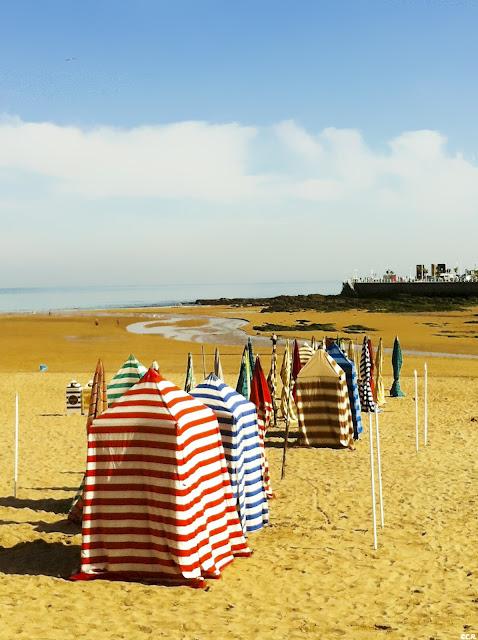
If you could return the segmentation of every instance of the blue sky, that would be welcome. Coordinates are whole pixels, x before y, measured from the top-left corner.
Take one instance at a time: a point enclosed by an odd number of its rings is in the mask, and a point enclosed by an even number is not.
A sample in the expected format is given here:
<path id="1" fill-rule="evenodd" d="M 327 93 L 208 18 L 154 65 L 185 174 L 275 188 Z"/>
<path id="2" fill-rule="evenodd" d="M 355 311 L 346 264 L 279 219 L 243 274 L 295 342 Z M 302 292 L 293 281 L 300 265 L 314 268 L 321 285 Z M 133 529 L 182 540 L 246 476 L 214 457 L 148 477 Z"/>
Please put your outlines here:
<path id="1" fill-rule="evenodd" d="M 365 272 L 390 266 L 406 270 L 417 261 L 461 261 L 468 265 L 478 261 L 472 241 L 458 232 L 469 224 L 476 233 L 478 128 L 476 124 L 478 40 L 478 3 L 469 0 L 241 1 L 30 1 L 2 2 L 0 26 L 0 146 L 0 203 L 8 240 L 28 248 L 21 264 L 15 251 L 2 255 L 0 286 L 60 283 L 70 278 L 69 268 L 77 273 L 84 257 L 81 246 L 58 251 L 72 235 L 75 217 L 84 221 L 76 234 L 79 245 L 86 242 L 89 223 L 110 234 L 102 265 L 95 256 L 81 268 L 82 278 L 91 281 L 96 267 L 103 269 L 105 283 L 142 282 L 154 244 L 149 238 L 169 236 L 172 244 L 183 246 L 179 253 L 164 247 L 157 254 L 158 264 L 173 271 L 178 281 L 189 281 L 199 258 L 241 231 L 261 242 L 273 222 L 276 228 L 270 239 L 279 254 L 290 252 L 294 267 L 275 264 L 272 250 L 265 251 L 261 279 L 250 269 L 230 265 L 228 250 L 218 249 L 230 280 L 305 279 L 303 271 L 315 270 L 310 279 L 342 278 L 355 268 Z M 359 232 L 365 224 L 378 244 L 387 243 L 390 219 L 401 219 L 400 244 L 390 265 L 390 251 L 379 252 L 373 262 L 358 255 L 341 262 L 325 246 L 308 259 L 289 246 L 291 235 L 314 228 L 322 238 L 342 227 Z M 135 270 L 109 269 L 130 243 L 136 243 L 140 255 Z M 355 245 L 351 239 L 344 245 L 350 253 Z M 305 248 L 315 251 L 309 235 Z M 183 239 L 188 224 L 191 237 Z M 44 250 L 40 261 L 39 239 Z"/>

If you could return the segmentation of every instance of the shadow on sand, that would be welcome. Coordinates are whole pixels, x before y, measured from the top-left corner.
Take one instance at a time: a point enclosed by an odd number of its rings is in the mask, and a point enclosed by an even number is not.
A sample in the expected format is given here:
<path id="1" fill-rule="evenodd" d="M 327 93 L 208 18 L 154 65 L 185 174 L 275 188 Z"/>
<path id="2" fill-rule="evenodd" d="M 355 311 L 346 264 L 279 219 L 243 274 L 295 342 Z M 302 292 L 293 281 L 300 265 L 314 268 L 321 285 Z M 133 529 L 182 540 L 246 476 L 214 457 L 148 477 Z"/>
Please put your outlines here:
<path id="1" fill-rule="evenodd" d="M 61 533 L 75 535 L 81 532 L 81 526 L 65 518 L 56 522 L 34 521 L 30 521 L 0 520 L 0 526 L 5 525 L 16 525 L 27 524 L 32 526 L 35 531 L 42 533 Z"/>
<path id="2" fill-rule="evenodd" d="M 50 543 L 42 540 L 27 542 L 22 542 L 10 548 L 0 547 L 0 573 L 12 575 L 40 575 L 67 578 L 77 571 L 80 563 L 80 546 L 67 543 L 63 544 L 59 542 Z"/>
<path id="3" fill-rule="evenodd" d="M 68 513 L 72 502 L 72 498 L 60 499 L 47 498 L 35 500 L 33 499 L 21 499 L 10 496 L 0 498 L 0 507 L 10 507 L 20 509 L 27 508 L 36 511 L 45 511 L 60 514 L 64 514 Z"/>

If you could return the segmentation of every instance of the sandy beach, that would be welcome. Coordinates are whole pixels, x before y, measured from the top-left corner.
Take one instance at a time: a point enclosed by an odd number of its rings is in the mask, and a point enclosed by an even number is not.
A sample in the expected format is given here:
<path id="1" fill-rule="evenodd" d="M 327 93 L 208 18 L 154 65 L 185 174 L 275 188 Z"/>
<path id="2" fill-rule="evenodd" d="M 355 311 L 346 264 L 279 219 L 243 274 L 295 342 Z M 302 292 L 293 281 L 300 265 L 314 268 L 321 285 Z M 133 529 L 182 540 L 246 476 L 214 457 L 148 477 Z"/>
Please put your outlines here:
<path id="1" fill-rule="evenodd" d="M 73 377 L 84 384 L 91 378 L 98 357 L 103 358 L 108 380 L 132 351 L 146 366 L 156 359 L 164 376 L 183 387 L 187 353 L 193 352 L 197 382 L 202 379 L 202 356 L 199 342 L 174 340 L 160 335 L 131 333 L 126 327 L 136 322 L 161 322 L 161 312 L 191 315 L 181 326 L 199 329 L 207 316 L 245 319 L 245 332 L 255 335 L 253 327 L 266 322 L 293 324 L 298 319 L 334 324 L 340 336 L 349 324 L 368 326 L 374 344 L 381 335 L 388 349 L 398 334 L 404 350 L 478 355 L 478 308 L 439 314 L 387 314 L 356 312 L 337 313 L 265 314 L 254 308 L 207 307 L 56 314 L 1 315 L 0 320 L 0 413 L 3 445 L 0 451 L 0 589 L 1 639 L 50 640 L 61 638 L 208 640 L 213 638 L 281 640 L 301 638 L 366 640 L 372 638 L 447 640 L 478 632 L 476 452 L 474 448 L 478 427 L 478 359 L 405 356 L 402 380 L 405 399 L 388 399 L 380 418 L 386 528 L 379 532 L 379 550 L 372 549 L 368 437 L 361 438 L 354 451 L 289 448 L 286 479 L 279 481 L 283 423 L 270 433 L 267 450 L 276 497 L 270 504 L 271 526 L 248 539 L 255 554 L 249 559 L 236 559 L 219 580 L 210 582 L 208 591 L 117 582 L 74 583 L 67 579 L 79 566 L 80 530 L 64 518 L 83 473 L 85 453 L 85 417 L 65 415 L 65 386 Z M 422 373 L 425 360 L 429 369 L 429 446 L 415 453 L 413 369 Z M 20 462 L 17 498 L 12 497 L 14 401 L 15 391 L 20 397 Z M 220 344 L 226 382 L 235 386 L 242 346 Z M 257 346 L 267 373 L 270 363 L 270 346 L 266 342 Z M 204 344 L 207 372 L 211 369 L 215 342 Z M 391 386 L 391 362 L 388 353 L 385 359 L 385 389 Z M 283 332 L 284 336 L 311 338 L 311 332 Z M 47 373 L 37 371 L 41 362 L 48 365 Z"/>

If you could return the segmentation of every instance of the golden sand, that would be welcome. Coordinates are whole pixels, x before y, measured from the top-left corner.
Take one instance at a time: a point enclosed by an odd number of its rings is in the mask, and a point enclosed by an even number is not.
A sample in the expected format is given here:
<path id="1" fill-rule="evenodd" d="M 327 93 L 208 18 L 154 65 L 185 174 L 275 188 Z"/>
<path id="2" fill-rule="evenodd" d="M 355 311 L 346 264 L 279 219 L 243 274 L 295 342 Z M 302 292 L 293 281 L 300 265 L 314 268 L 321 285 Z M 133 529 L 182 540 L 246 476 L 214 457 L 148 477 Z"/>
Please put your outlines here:
<path id="1" fill-rule="evenodd" d="M 195 354 L 196 379 L 201 377 L 201 350 L 197 344 L 174 342 L 155 335 L 127 334 L 125 327 L 145 311 L 134 311 L 103 315 L 33 316 L 4 316 L 0 318 L 0 419 L 3 445 L 0 449 L 0 638 L 38 640 L 62 638 L 208 640 L 214 638 L 282 640 L 300 638 L 367 640 L 371 638 L 458 639 L 463 632 L 478 634 L 476 451 L 478 428 L 478 360 L 429 358 L 429 446 L 415 453 L 413 386 L 413 368 L 423 369 L 424 358 L 405 357 L 402 381 L 406 399 L 388 399 L 380 418 L 386 528 L 379 532 L 379 550 L 372 549 L 368 437 L 364 437 L 353 451 L 289 449 L 286 480 L 280 481 L 281 428 L 272 433 L 268 454 L 277 498 L 270 503 L 271 526 L 249 538 L 255 555 L 249 559 L 237 559 L 207 591 L 116 582 L 73 583 L 65 579 L 78 568 L 81 534 L 63 518 L 83 474 L 85 451 L 85 418 L 65 415 L 64 388 L 72 377 L 85 384 L 101 356 L 110 377 L 132 351 L 146 365 L 157 359 L 165 376 L 182 386 L 188 350 Z M 423 316 L 357 313 L 315 314 L 261 314 L 255 309 L 223 309 L 173 310 L 177 313 L 216 314 L 249 319 L 251 326 L 265 322 L 289 324 L 300 318 L 322 323 L 334 322 L 338 329 L 355 323 L 378 329 L 371 336 L 382 335 L 387 348 L 397 333 L 404 349 L 478 354 L 478 340 L 466 334 L 477 311 Z M 12 498 L 14 394 L 20 395 L 20 465 L 17 498 Z M 235 384 L 241 347 L 220 347 L 227 382 Z M 390 356 L 385 357 L 385 388 L 391 387 Z M 206 345 L 207 370 L 212 366 L 214 345 Z M 448 338 L 431 324 L 443 326 L 456 338 Z M 48 373 L 38 373 L 39 363 L 47 363 Z M 270 366 L 264 347 L 264 369 Z"/>

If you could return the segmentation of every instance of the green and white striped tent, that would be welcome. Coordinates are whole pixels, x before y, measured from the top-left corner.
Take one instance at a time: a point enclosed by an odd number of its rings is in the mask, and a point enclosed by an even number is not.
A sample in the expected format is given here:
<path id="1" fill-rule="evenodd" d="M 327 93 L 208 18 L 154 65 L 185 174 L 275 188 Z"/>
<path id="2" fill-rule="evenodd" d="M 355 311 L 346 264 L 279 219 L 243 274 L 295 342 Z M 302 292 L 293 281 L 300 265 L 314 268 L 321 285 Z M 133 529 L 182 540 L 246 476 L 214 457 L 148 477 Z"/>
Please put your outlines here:
<path id="1" fill-rule="evenodd" d="M 127 391 L 143 377 L 147 370 L 145 366 L 139 362 L 133 354 L 131 354 L 107 386 L 107 397 L 109 406 L 123 396 L 126 391 Z"/>

